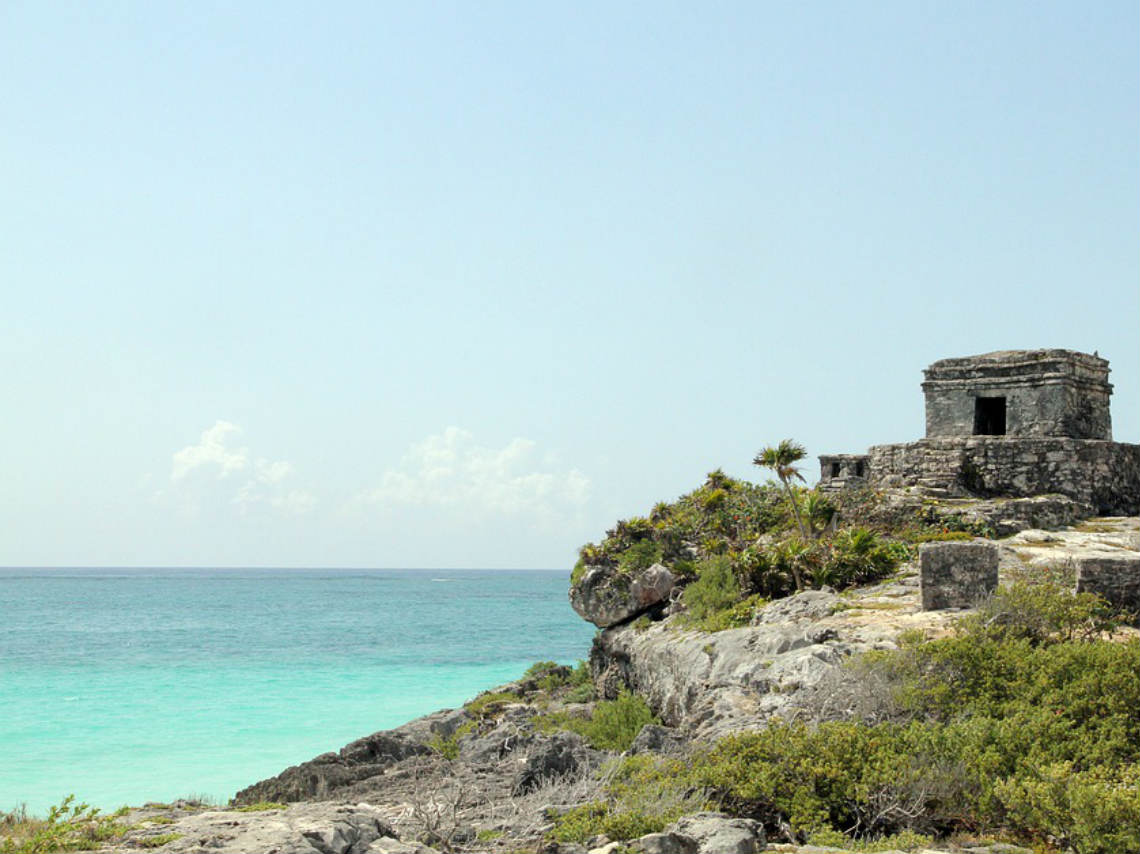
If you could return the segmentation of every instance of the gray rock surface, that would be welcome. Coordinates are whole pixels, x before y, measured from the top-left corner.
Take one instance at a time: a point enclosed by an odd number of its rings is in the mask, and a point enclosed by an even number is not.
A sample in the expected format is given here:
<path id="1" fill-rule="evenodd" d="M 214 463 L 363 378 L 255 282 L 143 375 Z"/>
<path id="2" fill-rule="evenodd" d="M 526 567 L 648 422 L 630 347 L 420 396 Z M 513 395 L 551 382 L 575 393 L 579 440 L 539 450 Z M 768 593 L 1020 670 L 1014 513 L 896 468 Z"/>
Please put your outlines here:
<path id="1" fill-rule="evenodd" d="M 669 755 L 681 753 L 687 748 L 688 740 L 684 734 L 673 728 L 652 724 L 645 724 L 634 739 L 629 749 L 629 754 L 650 753 Z"/>
<path id="2" fill-rule="evenodd" d="M 664 832 L 662 833 L 652 833 L 641 837 L 630 847 L 644 854 L 697 854 L 699 848 L 695 839 L 673 832 Z"/>
<path id="3" fill-rule="evenodd" d="M 323 754 L 310 761 L 289 768 L 274 777 L 256 783 L 238 792 L 233 799 L 235 804 L 240 805 L 262 802 L 293 802 L 326 798 L 339 789 L 383 773 L 385 769 L 400 761 L 412 756 L 430 754 L 430 749 L 404 732 L 393 730 L 378 732 L 348 744 L 338 752 Z"/>
<path id="4" fill-rule="evenodd" d="M 642 630 L 624 625 L 604 631 L 595 641 L 590 660 L 600 694 L 612 697 L 624 688 L 641 694 L 666 725 L 677 728 L 684 736 L 710 740 L 744 728 L 760 727 L 773 716 L 796 717 L 802 698 L 856 652 L 894 647 L 897 636 L 906 629 L 942 631 L 953 618 L 950 612 L 920 612 L 916 577 L 912 571 L 898 580 L 840 596 L 832 591 L 808 591 L 771 604 L 754 617 L 754 625 L 710 634 L 683 629 L 675 617 Z"/>
<path id="5" fill-rule="evenodd" d="M 766 841 L 763 829 L 759 822 L 751 819 L 731 817 L 721 813 L 703 812 L 682 817 L 666 831 L 694 840 L 696 844 L 695 854 L 755 854 L 765 849 Z"/>
<path id="6" fill-rule="evenodd" d="M 512 786 L 513 794 L 520 795 L 533 791 L 546 782 L 580 770 L 591 765 L 598 753 L 590 749 L 578 734 L 567 732 L 556 732 L 551 735 L 538 738 L 529 746 Z"/>
<path id="7" fill-rule="evenodd" d="M 645 570 L 631 575 L 619 571 L 615 568 L 598 566 L 588 567 L 584 575 L 570 590 L 570 602 L 575 611 L 585 619 L 602 628 L 610 627 L 626 621 L 656 606 L 667 603 L 675 584 L 675 578 L 665 566 L 655 564 Z"/>
<path id="8" fill-rule="evenodd" d="M 394 838 L 394 832 L 384 819 L 380 810 L 367 804 L 343 805 L 328 803 L 309 803 L 295 805 L 286 810 L 271 810 L 255 812 L 208 811 L 185 817 L 172 825 L 162 825 L 147 831 L 145 835 L 154 837 L 173 832 L 183 835 L 161 847 L 166 852 L 213 852 L 217 854 L 250 854 L 254 852 L 275 852 L 279 854 L 360 854 L 375 850 L 370 846 L 385 837 Z M 146 838 L 141 835 L 136 838 L 136 843 Z"/>
<path id="9" fill-rule="evenodd" d="M 509 755 L 513 754 L 529 745 L 535 738 L 535 734 L 516 719 L 506 719 L 500 721 L 489 731 L 481 735 L 476 735 L 460 741 L 459 748 L 460 758 L 466 763 L 472 765 L 494 765 Z"/>

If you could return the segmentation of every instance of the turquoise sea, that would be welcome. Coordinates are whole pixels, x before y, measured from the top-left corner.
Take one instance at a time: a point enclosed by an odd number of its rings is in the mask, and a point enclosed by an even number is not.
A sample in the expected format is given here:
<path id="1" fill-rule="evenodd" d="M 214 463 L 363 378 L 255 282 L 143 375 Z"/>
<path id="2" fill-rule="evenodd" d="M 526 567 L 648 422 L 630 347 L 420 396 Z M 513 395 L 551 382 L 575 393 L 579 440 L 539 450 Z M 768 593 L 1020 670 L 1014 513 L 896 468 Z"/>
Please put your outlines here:
<path id="1" fill-rule="evenodd" d="M 586 656 L 593 631 L 567 605 L 567 571 L 125 569 L 0 569 L 0 810 L 23 803 L 39 814 L 71 792 L 102 808 L 196 795 L 224 802 L 238 789 L 356 738 L 440 708 L 459 705 L 480 691 L 519 676 L 531 662 L 547 659 L 570 663 Z"/>

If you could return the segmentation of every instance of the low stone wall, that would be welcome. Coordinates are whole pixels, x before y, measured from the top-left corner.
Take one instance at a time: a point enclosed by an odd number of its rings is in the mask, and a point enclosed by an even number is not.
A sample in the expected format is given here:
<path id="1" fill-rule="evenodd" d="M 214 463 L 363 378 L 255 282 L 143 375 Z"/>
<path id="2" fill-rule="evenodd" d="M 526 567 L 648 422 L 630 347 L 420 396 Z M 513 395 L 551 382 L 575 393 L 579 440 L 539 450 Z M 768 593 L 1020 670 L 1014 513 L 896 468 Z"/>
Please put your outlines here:
<path id="1" fill-rule="evenodd" d="M 1099 594 L 1110 602 L 1135 614 L 1140 614 L 1140 554 L 1109 557 L 1081 557 L 1076 560 L 1077 577 L 1076 588 L 1078 592 L 1089 592 Z"/>
<path id="2" fill-rule="evenodd" d="M 923 610 L 972 607 L 995 590 L 998 583 L 999 556 L 997 547 L 991 543 L 944 542 L 923 544 L 920 549 L 920 585 Z"/>
<path id="3" fill-rule="evenodd" d="M 1140 445 L 1098 440 L 1059 438 L 977 437 L 924 439 L 913 443 L 873 446 L 868 452 L 868 480 L 872 487 L 917 486 L 946 490 L 952 496 L 1008 496 L 1018 497 L 1057 493 L 1091 505 L 1101 515 L 1140 515 Z"/>

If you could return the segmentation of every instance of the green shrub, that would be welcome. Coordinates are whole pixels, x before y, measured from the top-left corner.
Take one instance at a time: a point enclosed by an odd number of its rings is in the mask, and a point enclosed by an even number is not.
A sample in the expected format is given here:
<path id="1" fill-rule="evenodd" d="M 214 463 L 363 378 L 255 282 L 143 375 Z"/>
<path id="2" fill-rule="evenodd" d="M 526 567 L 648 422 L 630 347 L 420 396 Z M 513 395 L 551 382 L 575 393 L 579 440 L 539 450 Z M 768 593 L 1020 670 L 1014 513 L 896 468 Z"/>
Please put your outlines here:
<path id="1" fill-rule="evenodd" d="M 841 831 L 827 830 L 814 833 L 807 839 L 810 845 L 825 847 L 835 847 L 862 854 L 873 854 L 877 852 L 912 851 L 929 848 L 933 843 L 932 836 L 905 831 L 871 840 L 853 840 Z"/>
<path id="2" fill-rule="evenodd" d="M 683 591 L 683 600 L 691 620 L 695 623 L 699 623 L 717 612 L 735 605 L 742 597 L 742 591 L 733 569 L 732 561 L 726 555 L 707 559 L 699 564 L 697 580 L 688 585 Z"/>
<path id="3" fill-rule="evenodd" d="M 1059 762 L 1047 766 L 1034 768 L 995 784 L 995 792 L 1007 812 L 1008 823 L 1032 837 L 1071 846 L 1080 853 L 1140 851 L 1140 765 L 1134 764 L 1117 769 L 1095 767 L 1079 772 L 1072 762 Z"/>
<path id="4" fill-rule="evenodd" d="M 261 801 L 262 802 L 234 807 L 235 811 L 246 812 L 253 812 L 275 810 L 284 810 L 288 808 L 287 804 L 276 802 Z"/>
<path id="5" fill-rule="evenodd" d="M 139 847 L 148 849 L 161 847 L 171 842 L 182 838 L 184 834 L 177 832 L 171 832 L 154 836 L 139 838 L 133 840 L 134 844 Z"/>
<path id="6" fill-rule="evenodd" d="M 554 828 L 548 834 L 549 838 L 561 842 L 575 842 L 583 844 L 593 836 L 604 834 L 612 839 L 624 840 L 636 838 L 649 833 L 661 832 L 672 819 L 657 815 L 647 815 L 643 813 L 618 810 L 608 803 L 601 801 L 596 801 L 573 808 L 556 819 Z"/>
<path id="7" fill-rule="evenodd" d="M 702 631 L 711 633 L 748 626 L 756 611 L 768 603 L 768 599 L 759 594 L 754 594 L 723 609 L 708 614 L 701 620 L 690 624 Z"/>
<path id="8" fill-rule="evenodd" d="M 917 518 L 920 523 L 935 531 L 948 532 L 963 532 L 975 537 L 982 537 L 992 539 L 996 537 L 996 532 L 993 527 L 983 521 L 967 519 L 959 514 L 951 513 L 940 513 L 937 504 L 927 504 L 917 512 Z"/>
<path id="9" fill-rule="evenodd" d="M 623 692 L 616 700 L 598 702 L 589 717 L 565 712 L 554 712 L 534 718 L 534 726 L 541 731 L 566 730 L 578 733 L 592 746 L 599 750 L 626 751 L 644 724 L 659 723 L 641 696 Z"/>
<path id="10" fill-rule="evenodd" d="M 648 833 L 659 832 L 682 815 L 698 811 L 707 805 L 702 799 L 687 789 L 686 768 L 681 760 L 646 754 L 624 758 L 603 770 L 610 777 L 603 790 L 607 800 L 589 803 L 568 812 L 555 820 L 555 827 L 550 836 L 559 841 L 583 843 L 591 837 L 603 833 L 615 840 L 635 838 Z"/>
<path id="11" fill-rule="evenodd" d="M 552 661 L 542 661 L 532 664 L 524 673 L 522 679 L 534 682 L 536 688 L 542 691 L 553 692 L 570 683 L 573 677 L 573 670 L 565 666 Z"/>
<path id="12" fill-rule="evenodd" d="M 878 675 L 872 690 L 894 692 L 899 720 L 869 725 L 856 721 L 825 722 L 815 726 L 774 722 L 764 730 L 735 734 L 679 764 L 637 765 L 650 760 L 634 756 L 608 787 L 608 801 L 575 817 L 597 829 L 617 815 L 645 818 L 644 802 L 654 792 L 703 792 L 724 810 L 761 819 L 773 835 L 788 828 L 795 839 L 834 843 L 841 832 L 860 841 L 854 850 L 924 845 L 923 836 L 956 832 L 1012 832 L 1027 842 L 1069 845 L 1079 854 L 1104 854 L 1140 850 L 1140 641 L 1104 640 L 1104 603 L 1077 597 L 1056 586 L 1040 585 L 1030 592 L 1015 587 L 998 593 L 985 615 L 963 620 L 954 635 L 926 642 L 914 634 L 902 638 L 898 650 L 865 656 L 859 667 L 864 676 Z"/>
<path id="13" fill-rule="evenodd" d="M 32 818 L 22 809 L 0 815 L 0 832 L 4 833 L 0 841 L 0 851 L 4 854 L 37 854 L 47 852 L 85 850 L 100 847 L 100 843 L 120 837 L 130 828 L 115 820 L 123 815 L 123 809 L 111 815 L 103 815 L 100 810 L 85 803 L 74 804 L 75 795 L 69 795 L 58 805 L 52 806 L 46 819 Z"/>
<path id="14" fill-rule="evenodd" d="M 448 760 L 453 761 L 460 755 L 459 740 L 476 730 L 477 724 L 473 721 L 468 721 L 458 726 L 452 734 L 445 737 L 437 733 L 432 736 L 427 742 L 427 746 Z"/>
<path id="15" fill-rule="evenodd" d="M 662 557 L 662 547 L 651 540 L 644 540 L 632 544 L 618 556 L 617 562 L 619 571 L 630 573 L 641 571 L 660 561 Z"/>
<path id="16" fill-rule="evenodd" d="M 518 703 L 521 699 L 518 694 L 510 691 L 504 692 L 488 692 L 480 695 L 464 705 L 464 709 L 470 717 L 478 721 L 493 719 L 499 716 L 507 705 Z"/>
<path id="17" fill-rule="evenodd" d="M 1039 583 L 1020 582 L 998 589 L 965 624 L 967 632 L 997 640 L 1025 639 L 1035 646 L 1052 641 L 1089 640 L 1115 630 L 1120 624 L 1121 613 L 1104 599 L 1092 593 L 1072 593 L 1044 575 Z"/>
<path id="18" fill-rule="evenodd" d="M 561 667 L 557 662 L 551 661 L 538 661 L 529 666 L 523 675 L 522 679 L 538 679 Z"/>
<path id="19" fill-rule="evenodd" d="M 710 473 L 705 484 L 671 503 L 657 502 L 647 518 L 635 517 L 617 522 L 600 544 L 590 543 L 580 548 L 578 561 L 571 575 L 571 584 L 579 583 L 588 565 L 620 567 L 623 572 L 634 572 L 658 562 L 664 563 L 682 577 L 694 562 L 690 549 L 696 544 L 699 559 L 741 550 L 769 531 L 785 529 L 792 523 L 781 489 L 768 485 L 757 485 L 732 478 L 718 470 Z"/>
<path id="20" fill-rule="evenodd" d="M 624 692 L 617 700 L 600 702 L 595 708 L 589 726 L 582 734 L 595 748 L 607 750 L 622 751 L 627 750 L 644 725 L 659 722 L 648 707 L 644 699 L 638 695 Z"/>
<path id="21" fill-rule="evenodd" d="M 841 530 L 832 538 L 824 543 L 824 550 L 811 570 L 812 585 L 818 587 L 827 585 L 841 589 L 855 585 L 866 584 L 889 576 L 908 555 L 907 547 L 886 542 L 874 532 L 864 527 L 853 527 Z"/>
<path id="22" fill-rule="evenodd" d="M 974 539 L 973 535 L 968 532 L 959 530 L 945 530 L 922 527 L 906 531 L 903 536 L 907 541 L 915 543 L 930 542 L 941 542 L 970 541 Z"/>

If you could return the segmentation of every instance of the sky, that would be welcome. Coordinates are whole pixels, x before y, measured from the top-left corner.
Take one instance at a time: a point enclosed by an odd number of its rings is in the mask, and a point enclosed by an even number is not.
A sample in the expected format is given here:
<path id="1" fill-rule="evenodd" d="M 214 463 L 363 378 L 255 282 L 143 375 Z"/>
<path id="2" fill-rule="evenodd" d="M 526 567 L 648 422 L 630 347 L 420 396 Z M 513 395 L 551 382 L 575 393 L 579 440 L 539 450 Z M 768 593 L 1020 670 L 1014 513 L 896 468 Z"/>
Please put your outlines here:
<path id="1" fill-rule="evenodd" d="M 622 519 L 695 488 L 711 469 L 763 481 L 750 461 L 760 447 L 794 437 L 816 456 L 923 436 L 922 369 L 937 359 L 1022 347 L 1097 351 L 1112 363 L 1114 438 L 1140 442 L 1140 9 L 1135 2 L 502 3 L 72 2 L 0 1 L 0 388 L 0 565 L 570 568 L 579 546 Z"/>

